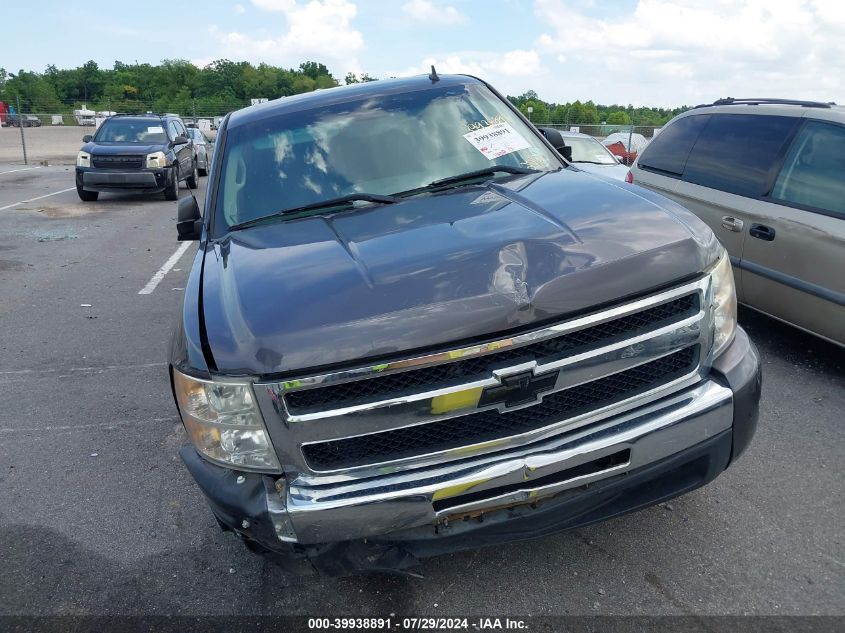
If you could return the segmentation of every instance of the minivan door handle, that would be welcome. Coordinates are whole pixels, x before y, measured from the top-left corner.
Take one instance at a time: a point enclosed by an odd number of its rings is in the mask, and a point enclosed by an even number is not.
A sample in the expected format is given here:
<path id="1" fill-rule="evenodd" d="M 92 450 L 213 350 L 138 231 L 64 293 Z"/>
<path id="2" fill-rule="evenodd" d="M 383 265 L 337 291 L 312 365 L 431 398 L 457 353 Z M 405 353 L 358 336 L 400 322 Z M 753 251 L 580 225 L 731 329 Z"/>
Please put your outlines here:
<path id="1" fill-rule="evenodd" d="M 721 219 L 721 223 L 724 228 L 730 231 L 735 232 L 740 232 L 742 229 L 744 224 L 743 221 L 732 216 L 723 216 Z"/>
<path id="2" fill-rule="evenodd" d="M 751 236 L 766 241 L 774 241 L 776 233 L 774 228 L 760 224 L 752 224 L 749 232 Z"/>

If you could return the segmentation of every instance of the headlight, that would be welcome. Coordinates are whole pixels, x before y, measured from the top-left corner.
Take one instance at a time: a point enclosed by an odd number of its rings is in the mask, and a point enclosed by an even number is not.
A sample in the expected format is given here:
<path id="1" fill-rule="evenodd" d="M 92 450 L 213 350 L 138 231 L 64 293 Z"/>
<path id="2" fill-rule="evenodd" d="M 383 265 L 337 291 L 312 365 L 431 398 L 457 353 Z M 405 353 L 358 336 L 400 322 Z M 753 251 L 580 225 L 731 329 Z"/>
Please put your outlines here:
<path id="1" fill-rule="evenodd" d="M 737 324 L 737 306 L 734 279 L 729 257 L 724 251 L 718 262 L 711 273 L 711 290 L 712 302 L 711 306 L 714 329 L 713 356 L 719 355 L 732 340 Z"/>
<path id="2" fill-rule="evenodd" d="M 77 157 L 76 162 L 76 166 L 85 167 L 90 167 L 90 163 L 91 155 L 88 153 L 83 151 L 79 151 Z"/>
<path id="3" fill-rule="evenodd" d="M 225 466 L 246 470 L 281 472 L 280 466 L 252 394 L 251 384 L 245 383 L 229 383 L 204 381 L 193 378 L 174 370 L 174 382 L 177 399 L 186 431 L 197 450 L 210 460 Z"/>
<path id="4" fill-rule="evenodd" d="M 147 155 L 146 160 L 146 168 L 160 168 L 165 167 L 169 164 L 166 156 L 163 152 L 159 151 Z"/>

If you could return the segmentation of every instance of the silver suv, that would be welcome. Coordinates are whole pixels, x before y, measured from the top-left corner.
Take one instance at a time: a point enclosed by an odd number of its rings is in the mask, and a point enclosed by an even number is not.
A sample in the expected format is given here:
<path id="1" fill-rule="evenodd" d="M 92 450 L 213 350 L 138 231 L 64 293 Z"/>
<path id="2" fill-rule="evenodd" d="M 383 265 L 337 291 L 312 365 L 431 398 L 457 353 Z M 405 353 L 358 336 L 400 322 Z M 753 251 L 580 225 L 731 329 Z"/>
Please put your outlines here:
<path id="1" fill-rule="evenodd" d="M 637 158 L 628 179 L 680 202 L 708 224 L 728 251 L 734 268 L 738 301 L 755 309 L 838 344 L 845 345 L 845 131 L 845 107 L 827 103 L 770 99 L 722 99 L 712 104 L 697 107 L 674 118 Z"/>

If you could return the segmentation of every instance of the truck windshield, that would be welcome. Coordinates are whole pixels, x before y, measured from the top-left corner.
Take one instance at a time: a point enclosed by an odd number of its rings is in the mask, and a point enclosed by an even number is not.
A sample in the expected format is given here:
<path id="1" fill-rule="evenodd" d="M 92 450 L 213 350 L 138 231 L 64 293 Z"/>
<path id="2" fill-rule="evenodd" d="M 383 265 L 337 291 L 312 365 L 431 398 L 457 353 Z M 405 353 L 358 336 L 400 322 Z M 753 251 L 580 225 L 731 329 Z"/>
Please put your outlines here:
<path id="1" fill-rule="evenodd" d="M 104 122 L 95 135 L 95 142 L 102 143 L 140 143 L 145 144 L 162 143 L 168 140 L 162 121 L 155 119 L 130 119 L 114 118 Z"/>
<path id="2" fill-rule="evenodd" d="M 413 190 L 452 176 L 501 165 L 543 171 L 561 168 L 561 163 L 528 126 L 485 86 L 478 84 L 444 86 L 410 92 L 377 95 L 323 107 L 289 113 L 228 129 L 216 206 L 217 219 L 229 227 L 277 212 L 357 193 L 388 195 Z"/>

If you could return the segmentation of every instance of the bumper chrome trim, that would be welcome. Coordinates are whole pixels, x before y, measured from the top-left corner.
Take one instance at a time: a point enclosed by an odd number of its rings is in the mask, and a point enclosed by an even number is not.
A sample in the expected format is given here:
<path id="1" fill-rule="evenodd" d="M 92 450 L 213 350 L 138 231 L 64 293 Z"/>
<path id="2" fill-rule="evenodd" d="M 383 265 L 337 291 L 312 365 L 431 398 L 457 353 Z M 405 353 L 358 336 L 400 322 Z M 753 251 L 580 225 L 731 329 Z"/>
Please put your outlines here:
<path id="1" fill-rule="evenodd" d="M 554 438 L 507 454 L 489 455 L 470 461 L 456 462 L 410 473 L 395 473 L 365 481 L 334 485 L 290 485 L 285 488 L 285 509 L 298 542 L 306 544 L 346 540 L 386 534 L 402 529 L 437 524 L 446 516 L 529 502 L 647 465 L 696 445 L 731 428 L 733 417 L 733 393 L 714 381 L 707 381 L 694 388 L 606 421 L 598 426 Z M 630 450 L 629 462 L 596 473 L 538 487 L 531 487 L 532 480 L 589 462 L 623 450 Z M 490 497 L 439 511 L 434 510 L 433 501 L 490 490 Z M 497 487 L 525 483 L 518 491 L 497 495 Z"/>
<path id="2" fill-rule="evenodd" d="M 642 467 L 696 445 L 731 428 L 733 417 L 733 394 L 730 390 L 709 379 L 695 387 L 606 420 L 591 427 L 552 437 L 504 454 L 488 454 L 407 472 L 393 472 L 365 480 L 322 484 L 314 477 L 307 485 L 298 482 L 284 487 L 285 503 L 267 502 L 271 512 L 285 514 L 299 543 L 308 544 L 346 540 L 386 534 L 402 529 L 437 524 L 446 517 L 463 512 L 476 512 L 529 502 Z M 530 486 L 532 481 L 624 450 L 630 450 L 629 461 L 589 475 L 576 477 L 544 486 Z M 436 511 L 434 501 L 490 490 L 490 497 Z M 496 489 L 521 483 L 518 490 L 496 495 Z M 288 532 L 283 536 L 289 541 L 292 535 Z"/>

